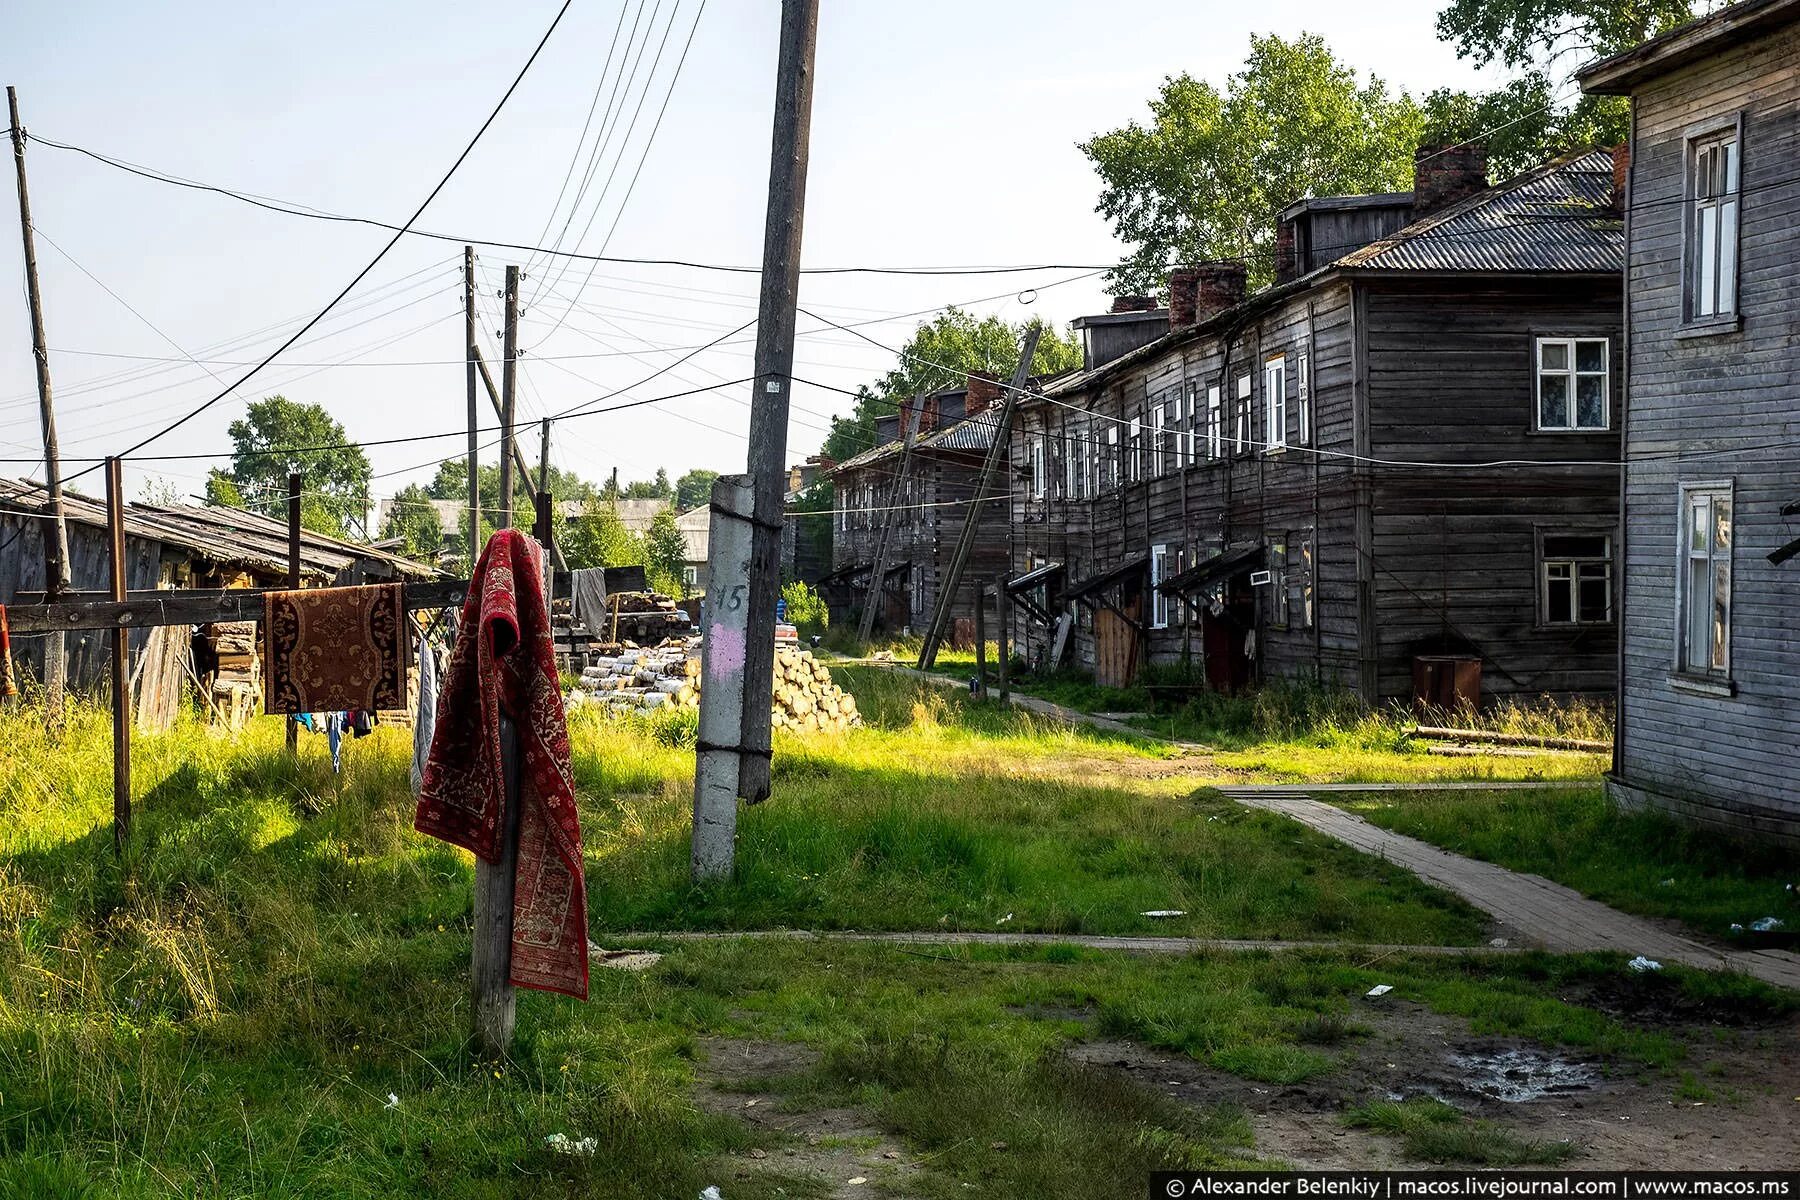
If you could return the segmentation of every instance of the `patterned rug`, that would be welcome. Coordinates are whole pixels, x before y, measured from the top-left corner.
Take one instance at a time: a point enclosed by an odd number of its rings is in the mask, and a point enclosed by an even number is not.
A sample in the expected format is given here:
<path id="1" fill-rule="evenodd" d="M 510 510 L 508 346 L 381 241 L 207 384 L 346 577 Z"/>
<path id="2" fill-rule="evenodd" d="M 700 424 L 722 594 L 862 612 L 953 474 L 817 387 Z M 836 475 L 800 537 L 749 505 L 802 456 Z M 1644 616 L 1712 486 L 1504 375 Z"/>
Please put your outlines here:
<path id="1" fill-rule="evenodd" d="M 436 725 L 426 763 L 414 825 L 420 832 L 465 848 L 491 863 L 500 860 L 506 796 L 501 766 L 500 717 L 513 721 L 519 738 L 519 840 L 516 871 L 510 976 L 512 984 L 587 998 L 588 947 L 581 837 L 571 776 L 569 743 L 543 586 L 542 553 L 536 542 L 511 529 L 494 533 L 477 564 L 462 611 L 459 636 L 440 686 Z"/>
<path id="2" fill-rule="evenodd" d="M 401 584 L 378 585 L 271 592 L 265 593 L 265 711 L 272 713 L 371 711 L 407 708 L 407 641 L 403 633 L 404 599 Z"/>

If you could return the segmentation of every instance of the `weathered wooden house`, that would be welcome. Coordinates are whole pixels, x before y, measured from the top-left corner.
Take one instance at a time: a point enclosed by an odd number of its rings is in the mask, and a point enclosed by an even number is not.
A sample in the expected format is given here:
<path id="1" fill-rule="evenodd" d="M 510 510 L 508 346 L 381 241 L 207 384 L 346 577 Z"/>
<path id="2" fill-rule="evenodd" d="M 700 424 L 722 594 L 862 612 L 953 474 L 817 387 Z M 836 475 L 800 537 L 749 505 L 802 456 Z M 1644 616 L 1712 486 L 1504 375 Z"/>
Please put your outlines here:
<path id="1" fill-rule="evenodd" d="M 1349 688 L 1371 702 L 1417 695 L 1441 704 L 1488 695 L 1610 693 L 1617 643 L 1612 589 L 1617 493 L 1622 226 L 1614 205 L 1614 156 L 1606 150 L 1567 157 L 1490 188 L 1480 147 L 1422 148 L 1413 193 L 1301 200 L 1279 215 L 1274 285 L 1247 296 L 1243 263 L 1202 264 L 1172 273 L 1166 313 L 1127 298 L 1110 314 L 1077 320 L 1087 355 L 1082 371 L 1050 383 L 1022 405 L 1010 436 L 1013 636 L 1028 661 L 1086 668 L 1109 685 L 1131 681 L 1146 662 L 1192 664 L 1222 691 L 1284 677 Z"/>
<path id="2" fill-rule="evenodd" d="M 855 620 L 866 602 L 878 558 L 883 561 L 882 607 L 875 626 L 887 632 L 921 631 L 930 619 L 979 481 L 982 464 L 993 442 L 1001 386 L 995 377 L 976 375 L 963 387 L 914 398 L 899 412 L 877 420 L 877 447 L 837 464 L 825 476 L 836 484 L 832 569 L 818 583 L 837 621 Z M 1007 503 L 994 498 L 980 508 L 978 537 L 964 575 L 966 580 L 994 580 L 1008 571 Z M 951 640 L 964 641 L 974 614 L 973 592 L 963 587 L 949 615 L 962 624 Z M 904 431 L 916 413 L 916 429 L 910 451 Z"/>
<path id="3" fill-rule="evenodd" d="M 288 542 L 286 523 L 244 510 L 205 506 L 131 504 L 125 509 L 126 583 L 130 592 L 286 586 Z M 44 538 L 50 506 L 42 487 L 29 481 L 0 479 L 0 605 L 44 602 Z M 208 673 L 208 662 L 195 662 L 193 629 L 166 627 L 131 631 L 129 643 L 135 706 L 142 724 L 166 723 L 182 690 Z M 305 531 L 301 540 L 302 585 L 315 586 L 432 579 L 439 574 L 434 568 L 364 545 Z M 111 571 L 106 504 L 76 493 L 64 492 L 72 598 L 109 598 Z M 111 647 L 109 635 L 84 631 L 65 635 L 65 658 L 69 685 L 76 690 L 95 692 L 107 684 Z M 40 636 L 14 637 L 14 664 L 32 677 L 42 678 L 44 639 Z"/>
<path id="4" fill-rule="evenodd" d="M 1800 364 L 1796 363 L 1796 310 L 1800 305 L 1800 74 L 1800 0 L 1745 0 L 1581 72 L 1588 92 L 1632 97 L 1633 127 L 1629 180 L 1625 469 L 1622 504 L 1623 645 L 1612 792 L 1625 803 L 1652 805 L 1733 833 L 1800 844 L 1800 631 Z"/>

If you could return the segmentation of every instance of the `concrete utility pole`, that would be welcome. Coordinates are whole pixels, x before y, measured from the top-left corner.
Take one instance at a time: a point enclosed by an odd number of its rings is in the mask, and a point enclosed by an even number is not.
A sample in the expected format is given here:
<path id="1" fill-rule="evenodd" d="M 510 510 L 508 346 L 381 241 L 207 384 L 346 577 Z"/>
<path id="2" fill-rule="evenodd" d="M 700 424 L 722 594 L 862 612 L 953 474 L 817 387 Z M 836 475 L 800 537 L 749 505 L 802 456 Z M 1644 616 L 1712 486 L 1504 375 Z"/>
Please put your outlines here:
<path id="1" fill-rule="evenodd" d="M 472 246 L 466 246 L 464 257 L 465 305 L 465 341 L 468 433 L 467 454 L 467 519 L 469 554 L 466 576 L 472 576 L 475 563 L 483 548 L 480 537 L 481 523 L 478 475 L 478 432 L 480 424 L 477 394 L 477 373 L 478 353 L 474 254 Z"/>
<path id="2" fill-rule="evenodd" d="M 32 345 L 38 389 L 51 527 L 41 532 L 45 561 L 45 594 L 47 603 L 55 603 L 70 587 L 71 580 L 61 480 L 60 458 L 54 413 L 25 163 L 25 138 L 14 87 L 8 86 L 7 92 L 32 337 Z M 65 641 L 62 630 L 46 633 L 44 655 L 44 681 L 48 708 L 53 715 L 60 710 L 64 696 L 66 672 Z"/>
<path id="3" fill-rule="evenodd" d="M 502 446 L 500 458 L 500 512 L 497 528 L 508 528 L 512 525 L 514 492 L 514 457 L 517 452 L 515 433 L 517 332 L 519 269 L 515 264 L 506 268 L 504 299 L 505 309 L 502 384 Z"/>

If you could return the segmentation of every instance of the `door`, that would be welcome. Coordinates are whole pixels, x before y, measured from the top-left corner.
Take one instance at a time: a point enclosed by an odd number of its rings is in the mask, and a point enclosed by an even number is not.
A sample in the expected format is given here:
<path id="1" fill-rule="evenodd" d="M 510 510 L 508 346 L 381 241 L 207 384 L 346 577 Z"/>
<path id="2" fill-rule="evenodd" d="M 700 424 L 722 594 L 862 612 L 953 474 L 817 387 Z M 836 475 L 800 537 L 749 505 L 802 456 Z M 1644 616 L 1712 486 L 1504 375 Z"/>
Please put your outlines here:
<path id="1" fill-rule="evenodd" d="M 1216 612 L 1210 602 L 1205 601 L 1201 621 L 1205 668 L 1208 686 L 1218 692 L 1233 694 L 1247 687 L 1252 679 L 1252 664 L 1247 651 L 1247 637 L 1255 629 L 1255 597 L 1246 575 L 1237 575 L 1225 583 L 1222 611 Z"/>
<path id="2" fill-rule="evenodd" d="M 1138 625 L 1141 618 L 1142 599 L 1140 594 L 1123 605 L 1124 616 L 1110 608 L 1100 608 L 1095 613 L 1096 684 L 1106 687 L 1123 688 L 1130 686 L 1134 680 L 1138 663 L 1140 635 Z"/>

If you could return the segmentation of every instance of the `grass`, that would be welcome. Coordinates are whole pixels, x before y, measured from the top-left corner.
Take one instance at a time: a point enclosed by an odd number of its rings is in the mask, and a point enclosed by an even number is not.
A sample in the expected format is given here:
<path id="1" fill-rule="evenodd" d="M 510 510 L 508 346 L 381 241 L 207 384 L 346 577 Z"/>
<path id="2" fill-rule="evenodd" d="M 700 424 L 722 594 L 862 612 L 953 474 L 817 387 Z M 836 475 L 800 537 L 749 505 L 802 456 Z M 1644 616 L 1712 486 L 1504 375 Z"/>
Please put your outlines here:
<path id="1" fill-rule="evenodd" d="M 1624 911 L 1683 922 L 1706 935 L 1726 937 L 1731 926 L 1774 915 L 1800 928 L 1800 909 L 1789 886 L 1800 882 L 1800 856 L 1769 845 L 1747 845 L 1683 825 L 1657 813 L 1620 811 L 1597 785 L 1525 791 L 1385 793 L 1378 798 L 1343 798 L 1344 805 L 1376 824 L 1469 856 L 1550 878 Z"/>
<path id="2" fill-rule="evenodd" d="M 821 1194 L 778 1154 L 752 1171 L 747 1154 L 772 1136 L 697 1105 L 692 1090 L 712 1035 L 801 1043 L 819 1053 L 817 1069 L 781 1084 L 796 1103 L 831 1094 L 865 1109 L 918 1164 L 912 1194 L 1093 1196 L 1156 1167 L 1233 1166 L 1254 1154 L 1240 1113 L 1173 1105 L 1063 1055 L 1073 1038 L 1120 1035 L 1273 1084 L 1324 1071 L 1358 1045 L 1352 1002 L 1376 982 L 1487 1032 L 1563 1044 L 1654 1070 L 1684 1062 L 1683 1040 L 1564 998 L 1620 978 L 1614 958 L 1438 959 L 1303 952 L 1142 959 L 1063 946 L 931 948 L 744 940 L 675 944 L 651 972 L 596 971 L 590 1003 L 521 992 L 518 1040 L 508 1061 L 481 1063 L 466 1048 L 470 858 L 412 832 L 408 735 L 388 728 L 345 746 L 345 774 L 333 776 L 318 738 L 290 761 L 274 719 L 231 737 L 191 724 L 135 741 L 136 823 L 124 857 L 112 853 L 107 715 L 77 708 L 58 738 L 29 710 L 0 710 L 0 1195 L 54 1198 L 692 1196 L 715 1182 L 733 1199 Z M 1132 783 L 1161 751 L 873 682 L 859 690 L 872 727 L 840 737 L 778 744 L 778 799 L 745 814 L 740 879 L 695 893 L 677 868 L 689 757 L 678 735 L 648 723 L 577 721 L 573 729 L 596 927 L 843 923 L 937 928 L 941 909 L 978 928 L 1013 910 L 1012 928 L 1131 924 L 1138 907 L 1190 907 L 1195 928 L 1337 937 L 1465 941 L 1480 928 L 1468 910 L 1398 873 L 1262 817 Z M 1782 997 L 1754 985 L 1672 970 L 1639 984 L 1745 1013 L 1781 1012 Z M 552 1133 L 597 1141 L 593 1156 L 557 1154 L 544 1143 Z"/>
<path id="3" fill-rule="evenodd" d="M 1345 1115 L 1345 1124 L 1401 1138 L 1402 1152 L 1408 1159 L 1437 1163 L 1461 1163 L 1494 1167 L 1556 1164 L 1566 1160 L 1579 1149 L 1573 1142 L 1522 1138 L 1490 1122 L 1467 1119 L 1458 1109 L 1435 1099 L 1419 1098 L 1400 1101 L 1374 1101 L 1358 1107 Z"/>

